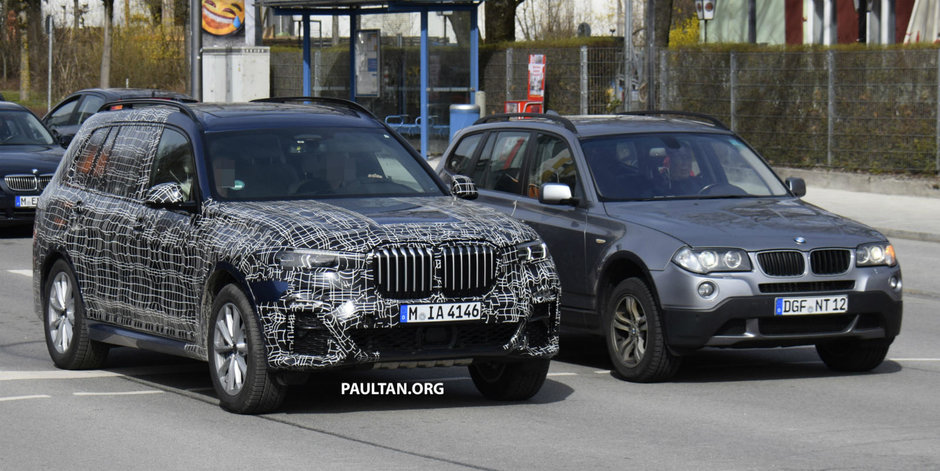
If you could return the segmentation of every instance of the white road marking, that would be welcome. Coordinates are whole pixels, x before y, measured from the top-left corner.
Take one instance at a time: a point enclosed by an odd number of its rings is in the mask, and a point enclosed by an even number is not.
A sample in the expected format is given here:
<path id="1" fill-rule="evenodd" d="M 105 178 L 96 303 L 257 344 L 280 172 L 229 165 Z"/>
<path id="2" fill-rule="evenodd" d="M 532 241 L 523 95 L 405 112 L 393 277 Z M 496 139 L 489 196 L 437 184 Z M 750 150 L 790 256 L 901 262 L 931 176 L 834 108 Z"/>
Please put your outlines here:
<path id="1" fill-rule="evenodd" d="M 597 370 L 593 372 L 596 374 L 610 374 L 611 372 L 611 370 Z"/>
<path id="2" fill-rule="evenodd" d="M 115 392 L 76 392 L 72 395 L 79 396 L 113 396 L 136 395 L 161 394 L 165 391 L 155 390 L 146 390 L 142 391 L 137 391 Z"/>
<path id="3" fill-rule="evenodd" d="M 18 396 L 4 397 L 0 397 L 0 402 L 13 401 L 20 400 L 37 399 L 52 398 L 48 395 L 28 395 L 26 396 Z"/>
<path id="4" fill-rule="evenodd" d="M 24 276 L 32 278 L 34 272 L 30 269 L 26 270 L 6 270 L 10 273 Z"/>
<path id="5" fill-rule="evenodd" d="M 131 376 L 139 376 L 190 373 L 204 370 L 205 366 L 201 364 L 191 365 L 167 365 L 151 367 L 122 368 L 111 371 L 99 370 L 81 370 L 77 371 L 59 370 L 27 371 L 0 371 L 0 381 L 23 380 L 53 380 L 86 379 Z"/>
<path id="6" fill-rule="evenodd" d="M 547 376 L 577 376 L 578 374 L 579 373 L 571 372 L 557 372 L 555 373 L 548 373 Z"/>
<path id="7" fill-rule="evenodd" d="M 899 362 L 940 362 L 940 358 L 888 358 L 887 360 Z"/>

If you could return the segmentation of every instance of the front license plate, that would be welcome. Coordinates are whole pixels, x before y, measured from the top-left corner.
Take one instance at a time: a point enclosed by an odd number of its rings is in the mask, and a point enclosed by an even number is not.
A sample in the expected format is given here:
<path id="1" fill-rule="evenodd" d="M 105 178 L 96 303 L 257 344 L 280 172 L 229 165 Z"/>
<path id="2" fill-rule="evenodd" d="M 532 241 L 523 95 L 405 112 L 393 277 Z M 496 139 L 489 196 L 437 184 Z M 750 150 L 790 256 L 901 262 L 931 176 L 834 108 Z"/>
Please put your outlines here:
<path id="1" fill-rule="evenodd" d="M 469 303 L 416 304 L 411 304 L 401 305 L 400 310 L 400 323 L 426 323 L 460 321 L 472 321 L 481 319 L 481 302 L 471 302 Z"/>
<path id="2" fill-rule="evenodd" d="M 38 206 L 39 196 L 17 196 L 15 202 L 15 207 L 22 208 L 34 208 Z"/>
<path id="3" fill-rule="evenodd" d="M 848 300 L 846 295 L 838 295 L 836 296 L 802 297 L 775 298 L 775 315 L 796 315 L 847 313 L 848 305 Z"/>

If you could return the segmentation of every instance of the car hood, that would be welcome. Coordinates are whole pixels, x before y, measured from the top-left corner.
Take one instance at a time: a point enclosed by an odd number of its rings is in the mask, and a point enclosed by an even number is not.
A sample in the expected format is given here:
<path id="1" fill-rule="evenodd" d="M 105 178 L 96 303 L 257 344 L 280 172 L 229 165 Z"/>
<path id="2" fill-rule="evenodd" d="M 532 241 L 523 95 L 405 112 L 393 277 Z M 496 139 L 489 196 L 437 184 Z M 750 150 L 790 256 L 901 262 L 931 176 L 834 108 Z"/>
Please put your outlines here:
<path id="1" fill-rule="evenodd" d="M 58 146 L 19 145 L 17 146 L 0 146 L 0 173 L 5 174 L 31 174 L 35 168 L 38 173 L 51 173 L 55 171 L 65 150 Z"/>
<path id="2" fill-rule="evenodd" d="M 748 198 L 740 199 L 657 200 L 651 201 L 605 203 L 607 213 L 612 217 L 660 231 L 694 247 L 736 247 L 748 250 L 761 250 L 775 248 L 853 247 L 864 242 L 884 240 L 884 236 L 867 226 L 829 212 L 795 198 Z M 805 242 L 797 243 L 796 238 L 803 238 Z"/>
<path id="3" fill-rule="evenodd" d="M 235 202 L 209 202 L 209 211 L 219 211 L 222 219 L 242 226 L 256 233 L 263 245 L 302 248 L 316 248 L 363 253 L 385 243 L 419 243 L 436 244 L 460 240 L 488 241 L 501 247 L 536 239 L 536 233 L 527 226 L 487 207 L 449 197 L 401 197 L 279 201 Z"/>

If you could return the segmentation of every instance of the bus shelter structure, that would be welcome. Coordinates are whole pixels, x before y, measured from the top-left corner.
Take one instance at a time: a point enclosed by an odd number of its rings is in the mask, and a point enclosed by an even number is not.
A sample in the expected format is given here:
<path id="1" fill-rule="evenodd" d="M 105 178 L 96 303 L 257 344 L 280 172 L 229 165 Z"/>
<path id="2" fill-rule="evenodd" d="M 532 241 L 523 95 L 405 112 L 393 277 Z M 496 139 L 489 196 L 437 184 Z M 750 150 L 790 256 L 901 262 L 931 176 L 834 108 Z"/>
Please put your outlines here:
<path id="1" fill-rule="evenodd" d="M 430 12 L 467 11 L 470 16 L 470 90 L 469 99 L 471 104 L 475 104 L 475 93 L 479 88 L 479 34 L 477 9 L 482 0 L 264 0 L 263 5 L 270 8 L 278 15 L 298 15 L 302 16 L 303 80 L 303 94 L 309 97 L 311 93 L 311 46 L 310 15 L 348 15 L 349 19 L 350 39 L 349 44 L 350 100 L 355 101 L 357 97 L 356 56 L 356 35 L 359 15 L 379 14 L 420 13 L 420 117 L 419 121 L 421 153 L 427 159 L 428 142 L 430 129 L 429 110 L 429 58 L 428 17 Z"/>

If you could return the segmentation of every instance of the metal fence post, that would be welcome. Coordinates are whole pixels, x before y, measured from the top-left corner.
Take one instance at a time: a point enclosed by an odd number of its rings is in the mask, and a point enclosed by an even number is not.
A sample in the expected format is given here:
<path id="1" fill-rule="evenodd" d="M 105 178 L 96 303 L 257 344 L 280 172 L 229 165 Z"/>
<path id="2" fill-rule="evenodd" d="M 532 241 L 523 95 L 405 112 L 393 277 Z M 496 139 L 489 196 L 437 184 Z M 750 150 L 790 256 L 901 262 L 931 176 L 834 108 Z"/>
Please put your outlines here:
<path id="1" fill-rule="evenodd" d="M 937 112 L 936 143 L 937 149 L 935 159 L 935 170 L 938 175 L 940 175 L 940 50 L 938 50 L 937 65 L 937 96 L 936 100 L 937 104 Z"/>
<path id="2" fill-rule="evenodd" d="M 513 49 L 509 47 L 506 51 L 506 83 L 505 100 L 508 101 L 512 100 L 511 87 L 512 89 L 513 62 Z"/>
<path id="3" fill-rule="evenodd" d="M 731 130 L 736 131 L 737 127 L 736 122 L 736 92 L 735 94 L 736 86 L 737 58 L 736 52 L 732 51 L 730 53 L 730 72 L 729 83 L 730 91 L 729 89 L 730 99 L 730 122 Z"/>
<path id="4" fill-rule="evenodd" d="M 588 50 L 587 46 L 580 46 L 580 114 L 584 115 L 588 114 Z"/>
<path id="5" fill-rule="evenodd" d="M 830 49 L 827 54 L 828 82 L 828 110 L 827 119 L 828 123 L 827 130 L 827 165 L 830 169 L 832 166 L 833 140 L 835 117 L 835 72 L 834 55 L 835 51 Z"/>
<path id="6" fill-rule="evenodd" d="M 314 54 L 314 75 L 313 92 L 313 96 L 321 96 L 321 75 L 322 71 L 321 60 L 321 51 L 317 50 Z"/>

